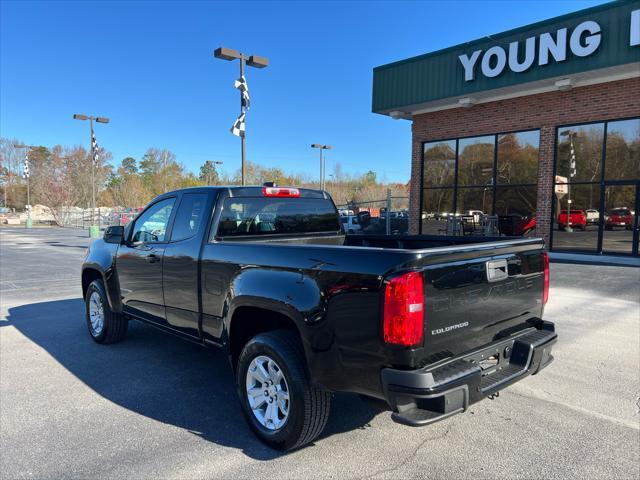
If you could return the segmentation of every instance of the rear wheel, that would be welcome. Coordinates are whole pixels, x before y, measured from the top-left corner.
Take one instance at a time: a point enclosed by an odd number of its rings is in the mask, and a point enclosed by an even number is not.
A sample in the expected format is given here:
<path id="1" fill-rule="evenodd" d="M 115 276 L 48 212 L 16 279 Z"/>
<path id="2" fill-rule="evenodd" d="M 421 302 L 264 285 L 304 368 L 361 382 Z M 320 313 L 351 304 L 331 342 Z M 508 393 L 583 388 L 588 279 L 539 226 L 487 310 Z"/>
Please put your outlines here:
<path id="1" fill-rule="evenodd" d="M 86 309 L 86 320 L 88 329 L 91 336 L 96 342 L 106 344 L 121 341 L 126 335 L 128 324 L 128 320 L 121 315 L 112 311 L 108 303 L 104 286 L 102 280 L 94 280 L 88 287 L 85 299 Z"/>
<path id="2" fill-rule="evenodd" d="M 237 388 L 244 416 L 255 434 L 263 441 L 273 448 L 281 450 L 289 450 L 300 447 L 313 441 L 324 429 L 329 415 L 330 399 L 329 393 L 311 384 L 307 370 L 302 346 L 295 334 L 285 330 L 278 330 L 257 335 L 247 343 L 239 357 L 236 374 Z"/>

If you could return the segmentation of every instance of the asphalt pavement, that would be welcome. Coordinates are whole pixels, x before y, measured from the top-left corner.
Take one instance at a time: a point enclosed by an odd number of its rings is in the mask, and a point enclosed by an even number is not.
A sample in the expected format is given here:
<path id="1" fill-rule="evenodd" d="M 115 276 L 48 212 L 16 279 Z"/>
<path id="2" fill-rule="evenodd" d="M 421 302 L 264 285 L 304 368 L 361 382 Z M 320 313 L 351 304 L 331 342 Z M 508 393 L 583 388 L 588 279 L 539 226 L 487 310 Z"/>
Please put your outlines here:
<path id="1" fill-rule="evenodd" d="M 545 317 L 556 323 L 560 339 L 554 350 L 555 362 L 541 373 L 504 390 L 498 399 L 473 405 L 468 412 L 427 427 L 413 428 L 393 423 L 388 412 L 381 412 L 352 394 L 335 394 L 328 426 L 320 438 L 310 446 L 286 455 L 269 449 L 253 436 L 242 417 L 224 352 L 207 350 L 133 321 L 126 341 L 109 347 L 93 343 L 86 330 L 79 278 L 80 263 L 89 241 L 86 232 L 60 229 L 4 229 L 0 229 L 0 478 L 387 478 L 636 478 L 640 477 L 640 268 L 593 265 L 551 264 L 551 297 Z"/>

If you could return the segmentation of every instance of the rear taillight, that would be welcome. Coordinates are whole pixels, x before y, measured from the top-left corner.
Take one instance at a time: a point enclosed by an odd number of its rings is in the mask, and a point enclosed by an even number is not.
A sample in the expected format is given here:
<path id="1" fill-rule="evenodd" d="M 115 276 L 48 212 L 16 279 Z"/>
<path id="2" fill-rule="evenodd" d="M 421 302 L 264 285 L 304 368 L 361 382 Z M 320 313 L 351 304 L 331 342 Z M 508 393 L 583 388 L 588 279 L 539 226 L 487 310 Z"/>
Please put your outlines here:
<path id="1" fill-rule="evenodd" d="M 549 258 L 547 252 L 543 252 L 544 274 L 543 297 L 543 305 L 546 305 L 549 297 Z"/>
<path id="2" fill-rule="evenodd" d="M 283 187 L 268 187 L 263 187 L 263 192 L 264 196 L 275 197 L 300 197 L 300 193 L 299 189 L 295 188 Z"/>
<path id="3" fill-rule="evenodd" d="M 390 279 L 386 285 L 384 301 L 383 333 L 385 342 L 410 347 L 422 344 L 424 336 L 424 288 L 422 274 L 417 272 L 412 272 Z"/>

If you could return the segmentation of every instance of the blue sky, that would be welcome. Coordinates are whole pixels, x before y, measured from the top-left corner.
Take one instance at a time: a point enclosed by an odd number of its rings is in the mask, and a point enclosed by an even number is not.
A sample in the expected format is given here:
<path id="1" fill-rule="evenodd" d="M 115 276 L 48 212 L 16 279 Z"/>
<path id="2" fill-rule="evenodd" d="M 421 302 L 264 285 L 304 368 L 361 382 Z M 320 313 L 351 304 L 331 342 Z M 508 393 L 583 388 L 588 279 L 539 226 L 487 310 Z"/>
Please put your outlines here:
<path id="1" fill-rule="evenodd" d="M 31 144 L 88 145 L 88 124 L 71 119 L 73 112 L 109 116 L 111 124 L 96 126 L 98 142 L 113 153 L 115 164 L 127 155 L 139 159 L 148 147 L 168 148 L 193 172 L 207 159 L 224 161 L 223 169 L 233 173 L 240 165 L 240 142 L 228 131 L 238 112 L 238 94 L 232 83 L 238 75 L 238 63 L 213 59 L 212 51 L 221 45 L 270 58 L 269 68 L 246 70 L 253 104 L 247 119 L 247 159 L 266 165 L 316 175 L 318 153 L 308 145 L 321 142 L 335 146 L 327 155 L 330 173 L 337 161 L 347 173 L 362 173 L 373 168 L 381 179 L 406 182 L 410 175 L 410 121 L 398 121 L 371 113 L 372 67 L 467 41 L 605 2 L 600 1 L 334 2 L 176 2 L 0 1 L 0 134 L 5 137 L 17 137 Z"/>

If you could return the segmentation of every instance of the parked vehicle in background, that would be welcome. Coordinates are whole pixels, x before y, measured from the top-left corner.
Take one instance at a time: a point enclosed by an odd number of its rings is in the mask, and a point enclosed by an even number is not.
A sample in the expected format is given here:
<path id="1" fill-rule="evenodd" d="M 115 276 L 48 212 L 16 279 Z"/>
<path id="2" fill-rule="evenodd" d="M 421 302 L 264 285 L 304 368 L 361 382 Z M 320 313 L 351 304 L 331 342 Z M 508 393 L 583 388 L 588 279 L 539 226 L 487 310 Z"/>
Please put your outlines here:
<path id="1" fill-rule="evenodd" d="M 536 220 L 535 213 L 531 215 L 524 215 L 516 213 L 514 213 L 507 215 L 499 215 L 498 220 L 498 229 L 501 235 L 512 236 L 525 236 L 533 232 L 536 227 Z"/>
<path id="2" fill-rule="evenodd" d="M 615 208 L 605 215 L 605 229 L 612 230 L 617 227 L 624 228 L 627 230 L 632 230 L 634 221 L 632 213 L 629 208 Z"/>
<path id="3" fill-rule="evenodd" d="M 595 209 L 588 209 L 584 212 L 586 213 L 586 217 L 587 225 L 596 225 L 599 223 L 600 215 L 599 211 Z"/>
<path id="4" fill-rule="evenodd" d="M 534 231 L 536 227 L 536 216 L 526 216 L 518 215 L 515 220 L 513 232 L 513 235 L 520 236 L 524 236 Z"/>
<path id="5" fill-rule="evenodd" d="M 358 216 L 351 215 L 347 216 L 341 216 L 340 218 L 344 231 L 349 234 L 353 234 L 360 231 L 362 227 L 361 226 Z"/>
<path id="6" fill-rule="evenodd" d="M 587 223 L 587 219 L 586 214 L 583 210 L 576 210 L 572 209 L 568 215 L 568 210 L 562 210 L 558 216 L 558 228 L 563 231 L 568 226 L 584 231 L 586 230 Z"/>
<path id="7" fill-rule="evenodd" d="M 85 305 L 85 320 L 90 335 L 97 343 L 106 344 L 124 340 L 130 320 L 138 320 L 202 345 L 225 348 L 232 367 L 242 413 L 257 436 L 272 447 L 288 451 L 311 442 L 324 430 L 330 410 L 331 391 L 353 392 L 387 402 L 395 421 L 412 426 L 426 425 L 467 410 L 469 406 L 545 368 L 553 361 L 552 348 L 557 339 L 553 323 L 542 320 L 549 292 L 549 264 L 542 240 L 430 236 L 344 235 L 336 208 L 327 192 L 287 187 L 200 187 L 165 193 L 152 201 L 127 227 L 111 226 L 89 246 L 82 268 L 81 282 Z M 234 411 L 226 405 L 210 405 L 213 413 Z M 188 385 L 172 385 L 168 378 L 166 388 L 188 388 Z M 122 373 L 105 367 L 108 376 Z"/>
<path id="8" fill-rule="evenodd" d="M 354 215 L 354 210 L 346 209 L 340 209 L 339 211 L 339 215 L 342 216 L 347 216 Z"/>
<path id="9" fill-rule="evenodd" d="M 464 214 L 467 216 L 473 217 L 473 221 L 477 224 L 479 224 L 481 219 L 484 214 L 485 213 L 479 210 L 469 210 Z"/>

